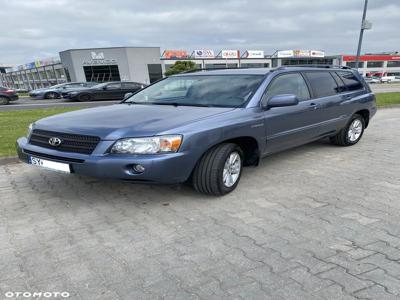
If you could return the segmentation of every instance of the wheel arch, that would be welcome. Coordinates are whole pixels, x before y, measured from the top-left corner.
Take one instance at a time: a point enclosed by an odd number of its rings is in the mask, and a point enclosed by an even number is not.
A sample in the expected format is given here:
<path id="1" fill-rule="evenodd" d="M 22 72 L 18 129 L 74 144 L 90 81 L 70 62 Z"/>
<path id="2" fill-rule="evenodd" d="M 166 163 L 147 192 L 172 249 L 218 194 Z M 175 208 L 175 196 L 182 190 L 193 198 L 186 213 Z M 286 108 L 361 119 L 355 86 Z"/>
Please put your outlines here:
<path id="1" fill-rule="evenodd" d="M 354 113 L 354 114 L 358 114 L 362 116 L 364 118 L 365 124 L 365 128 L 367 128 L 369 123 L 370 115 L 370 113 L 368 109 L 361 109 L 363 110 L 359 110 Z"/>

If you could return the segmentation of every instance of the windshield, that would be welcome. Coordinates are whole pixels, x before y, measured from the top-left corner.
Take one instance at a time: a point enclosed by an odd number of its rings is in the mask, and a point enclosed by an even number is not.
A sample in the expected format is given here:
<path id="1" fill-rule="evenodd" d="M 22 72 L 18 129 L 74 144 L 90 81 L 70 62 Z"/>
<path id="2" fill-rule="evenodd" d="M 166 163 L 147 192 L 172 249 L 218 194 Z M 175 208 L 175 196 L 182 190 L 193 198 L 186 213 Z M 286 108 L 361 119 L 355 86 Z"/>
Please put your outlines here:
<path id="1" fill-rule="evenodd" d="M 263 80 L 263 75 L 190 75 L 185 76 L 175 76 L 169 77 L 152 85 L 128 98 L 124 103 L 171 105 L 204 106 L 225 107 L 239 107 L 248 101 L 254 93 Z"/>

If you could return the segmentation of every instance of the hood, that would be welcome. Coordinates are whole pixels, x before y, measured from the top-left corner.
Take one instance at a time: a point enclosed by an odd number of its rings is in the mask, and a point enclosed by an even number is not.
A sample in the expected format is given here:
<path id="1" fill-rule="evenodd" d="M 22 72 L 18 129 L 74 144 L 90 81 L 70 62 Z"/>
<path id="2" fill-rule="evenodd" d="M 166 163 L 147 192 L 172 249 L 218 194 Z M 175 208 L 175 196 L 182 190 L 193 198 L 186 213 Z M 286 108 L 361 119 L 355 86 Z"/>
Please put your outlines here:
<path id="1" fill-rule="evenodd" d="M 34 123 L 34 128 L 51 131 L 98 136 L 104 140 L 113 140 L 125 137 L 132 137 L 151 136 L 163 133 L 167 131 L 208 117 L 213 116 L 229 111 L 234 110 L 234 108 L 201 107 L 157 105 L 123 104 L 117 104 L 115 105 L 80 110 L 61 114 L 42 119 Z M 179 131 L 174 133 L 179 134 Z"/>

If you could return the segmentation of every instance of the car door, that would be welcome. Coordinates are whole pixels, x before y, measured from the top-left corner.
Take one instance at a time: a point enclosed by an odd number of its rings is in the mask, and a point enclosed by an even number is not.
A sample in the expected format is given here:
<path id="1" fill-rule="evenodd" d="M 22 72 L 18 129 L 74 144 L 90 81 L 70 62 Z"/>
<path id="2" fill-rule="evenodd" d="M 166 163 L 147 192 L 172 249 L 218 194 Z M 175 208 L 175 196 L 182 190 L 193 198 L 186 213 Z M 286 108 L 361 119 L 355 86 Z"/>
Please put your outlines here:
<path id="1" fill-rule="evenodd" d="M 346 118 L 345 109 L 342 104 L 348 98 L 342 95 L 346 90 L 346 88 L 334 72 L 328 71 L 306 71 L 304 74 L 311 87 L 313 101 L 317 104 L 316 109 L 317 113 L 315 117 L 316 127 L 318 131 L 318 135 L 322 137 L 335 133 Z"/>
<path id="2" fill-rule="evenodd" d="M 106 100 L 116 100 L 121 99 L 123 98 L 121 86 L 121 83 L 109 83 L 104 87 L 103 91 L 100 91 L 97 96 L 97 99 Z"/>
<path id="3" fill-rule="evenodd" d="M 126 82 L 122 83 L 123 94 L 125 95 L 127 93 L 133 93 L 139 90 L 141 87 L 138 83 L 130 82 Z"/>
<path id="4" fill-rule="evenodd" d="M 316 138 L 317 134 L 315 127 L 317 120 L 316 104 L 311 98 L 309 87 L 303 76 L 300 72 L 291 72 L 289 73 L 283 73 L 275 77 L 268 86 L 262 98 L 263 105 L 267 107 L 264 113 L 265 119 L 265 124 L 267 140 L 266 154 L 275 152 L 306 143 Z M 291 106 L 268 108 L 267 103 L 272 96 L 290 94 L 296 95 L 299 100 L 299 104 Z"/>

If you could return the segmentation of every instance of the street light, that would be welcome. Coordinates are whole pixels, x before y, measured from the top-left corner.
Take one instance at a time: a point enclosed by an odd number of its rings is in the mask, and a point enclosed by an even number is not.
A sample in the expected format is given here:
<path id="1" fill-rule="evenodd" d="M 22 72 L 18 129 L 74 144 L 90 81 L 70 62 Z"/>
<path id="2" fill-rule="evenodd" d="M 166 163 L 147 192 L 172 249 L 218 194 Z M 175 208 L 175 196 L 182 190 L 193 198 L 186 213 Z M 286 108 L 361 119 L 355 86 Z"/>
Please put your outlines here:
<path id="1" fill-rule="evenodd" d="M 372 27 L 372 23 L 367 20 L 366 19 L 366 15 L 368 3 L 368 0 L 365 0 L 364 9 L 363 13 L 361 26 L 359 38 L 358 46 L 355 64 L 355 68 L 359 69 L 359 62 L 361 49 L 363 36 L 364 30 L 370 30 Z"/>

